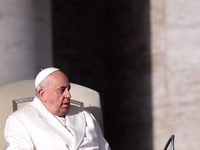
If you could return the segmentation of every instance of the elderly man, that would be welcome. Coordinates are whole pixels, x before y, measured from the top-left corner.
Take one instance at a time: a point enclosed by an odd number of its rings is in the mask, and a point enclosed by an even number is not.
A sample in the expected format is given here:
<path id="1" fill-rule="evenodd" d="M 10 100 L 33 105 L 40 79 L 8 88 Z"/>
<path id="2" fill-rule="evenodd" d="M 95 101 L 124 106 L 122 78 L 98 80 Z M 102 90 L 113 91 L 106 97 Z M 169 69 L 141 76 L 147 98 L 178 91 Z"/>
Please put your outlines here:
<path id="1" fill-rule="evenodd" d="M 70 85 L 68 77 L 61 71 L 59 69 L 51 67 L 43 70 L 38 74 L 35 81 L 36 95 L 32 103 L 15 112 L 11 115 L 7 119 L 4 132 L 4 136 L 6 144 L 5 150 L 108 150 L 110 149 L 109 145 L 103 136 L 100 127 L 95 119 L 92 114 L 78 107 L 74 106 L 70 106 L 70 100 L 71 96 L 69 91 L 70 89 Z"/>

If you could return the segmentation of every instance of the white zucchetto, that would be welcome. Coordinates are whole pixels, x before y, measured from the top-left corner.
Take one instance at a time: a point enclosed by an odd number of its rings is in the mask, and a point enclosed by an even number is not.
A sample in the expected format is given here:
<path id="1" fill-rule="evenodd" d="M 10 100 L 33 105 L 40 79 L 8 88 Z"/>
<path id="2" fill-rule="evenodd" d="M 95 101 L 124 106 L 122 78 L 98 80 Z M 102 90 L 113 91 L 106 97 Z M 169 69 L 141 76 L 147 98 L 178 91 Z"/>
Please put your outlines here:
<path id="1" fill-rule="evenodd" d="M 49 75 L 54 72 L 60 70 L 60 69 L 52 67 L 48 68 L 47 68 L 40 71 L 36 77 L 35 82 L 35 88 L 37 88 L 40 83 Z"/>

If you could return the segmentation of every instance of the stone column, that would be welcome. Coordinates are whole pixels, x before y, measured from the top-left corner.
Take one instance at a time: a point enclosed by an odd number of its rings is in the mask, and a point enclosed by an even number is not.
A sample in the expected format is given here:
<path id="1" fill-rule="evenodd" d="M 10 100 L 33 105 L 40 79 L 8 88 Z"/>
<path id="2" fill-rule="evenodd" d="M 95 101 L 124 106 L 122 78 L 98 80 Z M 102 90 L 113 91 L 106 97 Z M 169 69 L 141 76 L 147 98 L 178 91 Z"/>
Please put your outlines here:
<path id="1" fill-rule="evenodd" d="M 50 0 L 0 0 L 0 71 L 0 84 L 17 80 L 35 78 L 38 71 L 42 68 L 52 65 L 51 39 L 51 6 Z"/>
<path id="2" fill-rule="evenodd" d="M 200 43 L 199 41 L 200 37 L 200 20 L 199 16 L 200 12 L 200 0 L 194 0 L 190 1 L 184 0 L 151 0 L 151 33 L 152 45 L 151 49 L 152 53 L 152 73 L 153 119 L 154 150 L 158 150 L 163 149 L 169 137 L 173 134 L 175 135 L 175 149 L 186 150 L 198 150 L 200 146 L 200 92 L 200 49 L 199 51 Z"/>

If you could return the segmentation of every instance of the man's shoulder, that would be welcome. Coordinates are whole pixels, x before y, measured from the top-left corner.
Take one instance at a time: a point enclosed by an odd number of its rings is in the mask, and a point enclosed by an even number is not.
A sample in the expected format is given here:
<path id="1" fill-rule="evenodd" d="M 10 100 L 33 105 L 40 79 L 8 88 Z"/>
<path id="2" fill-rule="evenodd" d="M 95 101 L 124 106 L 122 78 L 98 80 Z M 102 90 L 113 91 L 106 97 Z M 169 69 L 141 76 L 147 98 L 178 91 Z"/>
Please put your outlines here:
<path id="1" fill-rule="evenodd" d="M 86 116 L 89 116 L 93 118 L 93 116 L 91 112 L 84 108 L 83 108 L 76 106 L 72 105 L 71 104 L 70 109 L 67 115 L 69 116 L 83 114 Z"/>
<path id="2" fill-rule="evenodd" d="M 69 114 L 74 114 L 85 113 L 89 113 L 90 115 L 90 112 L 84 108 L 73 105 L 70 106 Z"/>
<path id="3" fill-rule="evenodd" d="M 74 105 L 70 105 L 69 113 L 83 113 L 81 112 L 85 111 L 85 109 Z"/>
<path id="4" fill-rule="evenodd" d="M 21 116 L 19 117 L 26 116 L 30 116 L 34 114 L 35 110 L 32 104 L 32 103 L 29 104 L 17 110 L 10 115 L 17 116 Z"/>

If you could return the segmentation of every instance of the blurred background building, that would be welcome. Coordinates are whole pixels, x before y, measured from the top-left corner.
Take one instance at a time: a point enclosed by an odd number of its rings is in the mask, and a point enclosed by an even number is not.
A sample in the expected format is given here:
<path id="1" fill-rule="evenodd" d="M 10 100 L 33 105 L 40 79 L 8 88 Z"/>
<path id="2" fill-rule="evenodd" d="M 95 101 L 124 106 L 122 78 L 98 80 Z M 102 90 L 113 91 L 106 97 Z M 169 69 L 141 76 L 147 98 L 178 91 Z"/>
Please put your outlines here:
<path id="1" fill-rule="evenodd" d="M 200 0 L 126 0 L 122 1 L 108 0 L 103 1 L 81 0 L 74 1 L 62 0 L 0 0 L 0 84 L 18 80 L 35 78 L 36 74 L 43 68 L 53 66 L 60 68 L 67 74 L 72 82 L 83 85 L 96 90 L 100 92 L 104 118 L 105 136 L 113 150 L 159 150 L 163 149 L 169 137 L 173 134 L 175 135 L 175 145 L 176 149 L 185 150 L 199 150 L 200 144 L 200 49 Z"/>

